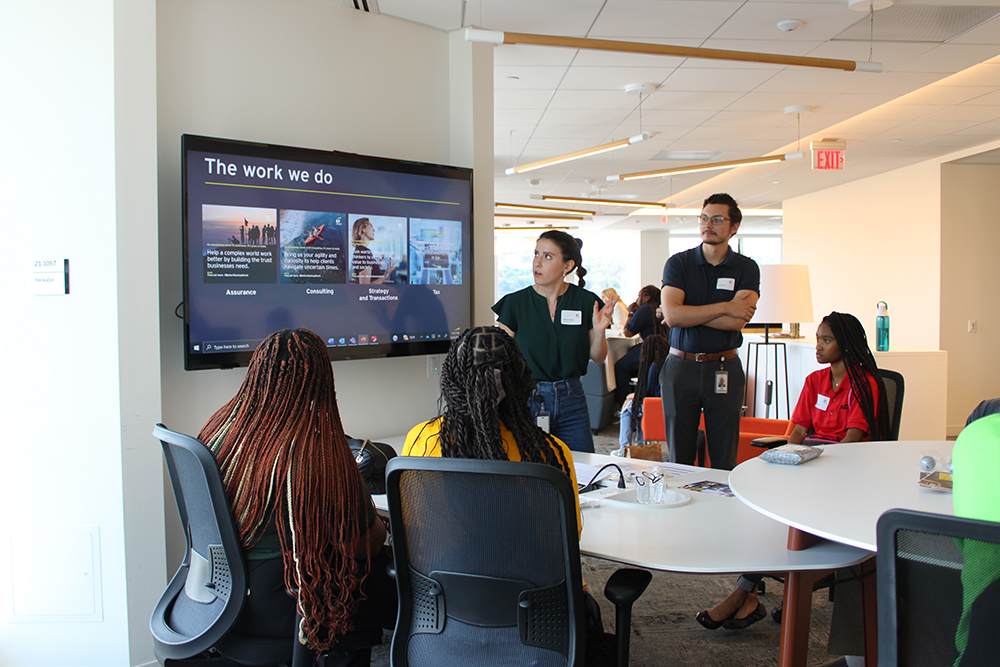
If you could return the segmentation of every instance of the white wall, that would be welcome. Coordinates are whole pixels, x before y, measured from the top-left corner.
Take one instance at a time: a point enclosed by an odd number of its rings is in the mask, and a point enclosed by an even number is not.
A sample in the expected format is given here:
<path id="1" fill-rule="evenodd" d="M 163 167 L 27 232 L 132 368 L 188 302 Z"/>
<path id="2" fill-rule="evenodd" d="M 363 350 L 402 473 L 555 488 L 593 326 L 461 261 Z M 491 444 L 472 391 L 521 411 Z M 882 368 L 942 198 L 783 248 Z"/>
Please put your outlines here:
<path id="1" fill-rule="evenodd" d="M 4 92 L 0 123 L 5 128 L 0 192 L 7 222 L 0 250 L 5 321 L 0 338 L 6 354 L 2 405 L 4 474 L 0 497 L 5 510 L 0 532 L 0 663 L 14 665 L 121 665 L 146 663 L 153 659 L 148 634 L 139 641 L 150 610 L 165 582 L 159 451 L 148 430 L 159 414 L 156 236 L 154 27 L 152 0 L 83 0 L 76 2 L 25 0 L 0 3 L 0 87 Z M 29 286 L 32 261 L 45 258 L 70 259 L 70 295 L 36 297 Z"/>
<path id="2" fill-rule="evenodd" d="M 211 3 L 179 0 L 158 5 L 158 36 L 161 304 L 164 417 L 172 428 L 196 433 L 209 415 L 236 391 L 244 370 L 185 372 L 182 366 L 182 326 L 172 312 L 181 300 L 180 167 L 180 135 L 186 133 L 337 150 L 449 164 L 456 157 L 462 166 L 472 166 L 477 149 L 471 136 L 473 105 L 460 97 L 474 95 L 472 72 L 457 75 L 467 89 L 454 91 L 460 98 L 452 101 L 449 34 L 384 16 L 372 16 L 326 0 L 302 0 L 279 3 L 262 0 L 223 0 Z M 342 416 L 348 433 L 375 438 L 398 434 L 436 412 L 437 381 L 427 377 L 425 359 L 421 358 L 337 362 L 334 367 Z M 481 178 L 476 181 L 476 203 L 492 201 L 492 179 Z M 477 272 L 477 295 L 492 296 L 492 274 Z M 475 127 L 492 127 L 492 114 L 477 101 Z M 481 215 L 476 230 L 477 238 L 492 238 L 488 215 Z M 471 59 L 471 48 L 463 43 L 455 46 Z M 470 130 L 452 133 L 453 123 Z M 479 50 L 491 60 L 492 52 Z"/>
<path id="3" fill-rule="evenodd" d="M 1000 148 L 997 141 L 784 202 L 784 262 L 809 264 L 815 314 L 819 318 L 833 310 L 852 312 L 864 323 L 870 343 L 874 344 L 875 304 L 880 300 L 888 301 L 891 320 L 891 347 L 948 351 L 948 386 L 941 392 L 948 404 L 948 436 L 956 436 L 970 411 L 980 399 L 1000 395 L 1000 358 L 993 354 L 998 334 L 995 289 L 998 270 L 992 256 L 998 234 L 995 213 L 996 168 L 946 164 L 971 155 Z M 968 319 L 983 321 L 979 334 L 965 334 Z M 816 325 L 805 325 L 803 335 L 812 336 Z"/>
<path id="4" fill-rule="evenodd" d="M 870 343 L 874 347 L 876 304 L 880 299 L 888 302 L 891 325 L 891 346 L 937 350 L 939 343 L 938 321 L 940 310 L 940 191 L 938 162 L 925 162 L 920 164 L 785 201 L 783 229 L 783 262 L 809 265 L 814 309 L 817 321 L 833 310 L 855 314 L 865 327 Z M 802 327 L 804 335 L 812 336 L 816 324 Z"/>
<path id="5" fill-rule="evenodd" d="M 971 411 L 982 399 L 1000 396 L 1000 366 L 996 352 L 1000 344 L 1000 295 L 996 292 L 1000 282 L 1000 266 L 995 251 L 1000 247 L 1000 226 L 997 219 L 996 193 L 1000 190 L 1000 165 L 942 164 L 941 169 L 942 204 L 941 209 L 941 313 L 940 328 L 941 348 L 948 350 L 948 424 L 950 434 L 957 434 Z M 977 320 L 977 333 L 968 333 L 968 320 Z"/>
<path id="6" fill-rule="evenodd" d="M 385 16 L 367 14 L 328 0 L 273 1 L 269 0 L 171 0 L 157 5 L 157 48 L 161 297 L 160 307 L 164 423 L 177 430 L 196 434 L 210 415 L 236 392 L 245 370 L 184 372 L 182 360 L 182 322 L 172 314 L 182 298 L 181 253 L 180 138 L 183 133 L 328 149 L 479 168 L 475 185 L 477 265 L 475 269 L 476 320 L 484 323 L 493 296 L 492 255 L 492 49 L 485 45 L 470 45 L 443 32 Z M 373 438 L 402 434 L 415 424 L 437 414 L 438 378 L 428 378 L 425 357 L 335 362 L 339 406 L 347 433 Z M 171 540 L 169 563 L 172 568 L 178 559 L 176 542 Z"/>

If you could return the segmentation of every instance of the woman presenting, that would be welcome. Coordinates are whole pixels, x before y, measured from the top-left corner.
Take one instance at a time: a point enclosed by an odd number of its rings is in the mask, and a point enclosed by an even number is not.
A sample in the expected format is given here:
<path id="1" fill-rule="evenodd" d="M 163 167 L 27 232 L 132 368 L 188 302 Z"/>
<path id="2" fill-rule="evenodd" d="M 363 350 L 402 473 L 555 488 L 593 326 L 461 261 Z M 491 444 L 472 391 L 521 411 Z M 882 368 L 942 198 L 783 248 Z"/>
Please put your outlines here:
<path id="1" fill-rule="evenodd" d="M 534 284 L 504 297 L 493 306 L 501 327 L 514 337 L 530 366 L 536 385 L 529 402 L 537 424 L 576 451 L 593 452 L 594 446 L 585 394 L 580 378 L 587 370 L 588 360 L 603 364 L 607 354 L 605 332 L 611 320 L 614 303 L 604 305 L 594 293 L 583 289 L 586 270 L 582 267 L 581 242 L 563 231 L 551 230 L 542 234 L 536 243 L 532 265 Z M 579 286 L 564 281 L 573 271 L 577 274 Z"/>

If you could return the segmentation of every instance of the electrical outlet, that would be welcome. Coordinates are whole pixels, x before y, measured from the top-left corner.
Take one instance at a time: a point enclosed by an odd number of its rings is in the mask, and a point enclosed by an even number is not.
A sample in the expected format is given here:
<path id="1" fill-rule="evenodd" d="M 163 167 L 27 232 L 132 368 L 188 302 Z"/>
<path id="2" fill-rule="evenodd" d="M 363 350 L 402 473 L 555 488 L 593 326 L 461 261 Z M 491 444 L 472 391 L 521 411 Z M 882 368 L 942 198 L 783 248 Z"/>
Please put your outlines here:
<path id="1" fill-rule="evenodd" d="M 440 368 L 442 359 L 442 355 L 427 355 L 427 378 L 440 378 Z"/>
<path id="2" fill-rule="evenodd" d="M 968 333 L 976 333 L 977 331 L 977 321 L 975 320 L 968 320 Z"/>

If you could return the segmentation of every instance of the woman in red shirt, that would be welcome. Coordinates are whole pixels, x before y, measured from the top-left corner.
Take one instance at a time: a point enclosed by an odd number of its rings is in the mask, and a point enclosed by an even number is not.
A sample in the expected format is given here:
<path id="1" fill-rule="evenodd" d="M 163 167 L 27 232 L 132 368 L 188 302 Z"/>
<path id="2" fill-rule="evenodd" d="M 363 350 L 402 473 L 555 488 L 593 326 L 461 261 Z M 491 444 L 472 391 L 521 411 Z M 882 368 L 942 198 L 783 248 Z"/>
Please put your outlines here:
<path id="1" fill-rule="evenodd" d="M 807 377 L 791 420 L 795 425 L 788 444 L 826 444 L 867 440 L 883 440 L 889 437 L 889 428 L 886 393 L 863 327 L 857 318 L 847 313 L 832 312 L 823 319 L 816 332 L 816 358 L 819 363 L 830 364 L 829 368 L 815 371 Z M 767 611 L 757 598 L 756 590 L 763 574 L 741 575 L 736 589 L 724 600 L 711 609 L 699 612 L 695 619 L 709 630 L 722 626 L 731 629 L 742 629 L 764 618 Z"/>

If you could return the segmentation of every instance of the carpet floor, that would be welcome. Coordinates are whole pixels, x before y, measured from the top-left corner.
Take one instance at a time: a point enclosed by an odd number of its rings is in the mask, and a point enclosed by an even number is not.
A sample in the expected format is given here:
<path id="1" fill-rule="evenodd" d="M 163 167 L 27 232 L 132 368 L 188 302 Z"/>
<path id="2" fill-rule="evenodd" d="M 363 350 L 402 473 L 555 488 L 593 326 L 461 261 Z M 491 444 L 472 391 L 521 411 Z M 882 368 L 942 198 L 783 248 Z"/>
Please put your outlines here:
<path id="1" fill-rule="evenodd" d="M 695 614 L 724 598 L 734 588 L 736 576 L 730 575 L 710 576 L 654 571 L 652 582 L 633 608 L 630 666 L 638 667 L 770 667 L 778 664 L 780 625 L 768 617 L 745 630 L 706 630 L 695 621 Z M 832 606 L 825 591 L 814 593 L 808 666 L 821 665 L 833 659 L 826 651 Z M 605 628 L 609 632 L 614 631 L 614 607 L 602 595 L 605 581 L 620 565 L 596 558 L 582 557 L 583 576 L 601 605 Z M 601 454 L 618 447 L 618 423 L 614 422 L 595 436 L 595 449 Z M 769 611 L 781 604 L 782 584 L 766 578 L 767 592 L 760 598 Z M 373 650 L 372 663 L 373 667 L 388 667 L 391 632 L 385 632 L 383 644 Z"/>

